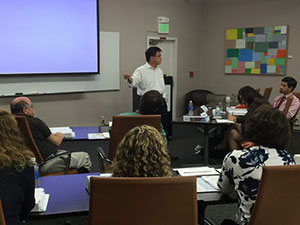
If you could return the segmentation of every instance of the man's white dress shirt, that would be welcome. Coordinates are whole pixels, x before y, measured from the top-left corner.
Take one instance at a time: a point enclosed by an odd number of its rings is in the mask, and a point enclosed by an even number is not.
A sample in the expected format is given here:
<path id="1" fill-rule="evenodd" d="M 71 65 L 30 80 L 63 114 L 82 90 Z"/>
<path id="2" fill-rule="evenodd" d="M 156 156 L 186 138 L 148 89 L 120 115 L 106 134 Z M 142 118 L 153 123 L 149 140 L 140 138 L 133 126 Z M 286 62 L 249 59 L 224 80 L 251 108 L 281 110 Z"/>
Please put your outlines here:
<path id="1" fill-rule="evenodd" d="M 133 74 L 132 77 L 133 80 L 131 84 L 129 84 L 130 86 L 137 87 L 137 93 L 139 96 L 143 96 L 145 92 L 152 90 L 156 90 L 160 93 L 161 93 L 164 98 L 166 97 L 165 88 L 164 78 L 163 76 L 163 72 L 159 67 L 153 68 L 149 63 L 145 63 L 145 64 L 137 68 Z"/>

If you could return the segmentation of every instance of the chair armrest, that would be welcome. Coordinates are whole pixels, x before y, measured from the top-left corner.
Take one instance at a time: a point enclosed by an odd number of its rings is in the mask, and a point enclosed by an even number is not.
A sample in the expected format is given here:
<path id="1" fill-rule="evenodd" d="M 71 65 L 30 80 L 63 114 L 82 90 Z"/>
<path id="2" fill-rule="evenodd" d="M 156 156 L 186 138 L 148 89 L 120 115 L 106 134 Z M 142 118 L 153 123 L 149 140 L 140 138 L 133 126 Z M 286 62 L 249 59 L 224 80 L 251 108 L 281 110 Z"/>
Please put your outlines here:
<path id="1" fill-rule="evenodd" d="M 106 157 L 103 149 L 102 149 L 99 145 L 96 149 L 98 156 L 99 165 L 100 169 L 100 172 L 107 172 L 106 169 L 108 167 L 112 165 L 112 161 Z M 106 166 L 104 165 L 107 164 Z"/>

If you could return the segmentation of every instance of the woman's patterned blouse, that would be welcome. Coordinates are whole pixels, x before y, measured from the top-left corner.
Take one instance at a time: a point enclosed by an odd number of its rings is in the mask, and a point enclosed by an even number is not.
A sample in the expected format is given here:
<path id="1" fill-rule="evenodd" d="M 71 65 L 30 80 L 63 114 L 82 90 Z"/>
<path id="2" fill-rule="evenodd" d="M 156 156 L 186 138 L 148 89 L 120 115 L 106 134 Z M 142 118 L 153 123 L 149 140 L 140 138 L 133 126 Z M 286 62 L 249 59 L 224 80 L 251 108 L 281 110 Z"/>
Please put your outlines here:
<path id="1" fill-rule="evenodd" d="M 259 184 L 262 174 L 262 170 L 263 166 L 286 165 L 295 164 L 293 156 L 288 151 L 260 146 L 256 146 L 249 149 L 239 150 L 235 150 L 227 154 L 223 162 L 222 169 L 219 179 L 218 184 L 222 192 L 228 193 L 233 191 L 237 191 L 239 208 L 237 214 L 237 220 L 243 225 L 248 223 L 253 209 L 257 194 Z"/>

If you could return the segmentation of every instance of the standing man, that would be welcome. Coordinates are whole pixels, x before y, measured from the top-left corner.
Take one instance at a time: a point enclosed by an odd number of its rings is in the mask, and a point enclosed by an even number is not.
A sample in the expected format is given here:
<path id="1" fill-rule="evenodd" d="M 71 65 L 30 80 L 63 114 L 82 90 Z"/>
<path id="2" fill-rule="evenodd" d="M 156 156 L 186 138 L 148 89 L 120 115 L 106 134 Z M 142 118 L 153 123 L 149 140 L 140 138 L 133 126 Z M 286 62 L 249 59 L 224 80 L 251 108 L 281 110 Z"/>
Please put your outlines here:
<path id="1" fill-rule="evenodd" d="M 129 84 L 129 86 L 137 88 L 138 102 L 140 102 L 140 98 L 147 92 L 151 90 L 156 90 L 161 94 L 164 99 L 164 106 L 161 114 L 162 118 L 162 123 L 165 130 L 168 138 L 169 134 L 169 123 L 167 117 L 167 106 L 165 100 L 166 96 L 164 79 L 163 72 L 158 66 L 162 63 L 161 49 L 157 47 L 151 47 L 146 50 L 145 54 L 146 58 L 146 63 L 136 69 L 132 76 L 128 73 L 123 74 L 124 78 Z"/>
<path id="2" fill-rule="evenodd" d="M 63 171 L 66 167 L 64 160 L 60 157 L 53 157 L 57 154 L 67 152 L 64 150 L 58 150 L 58 146 L 62 143 L 64 136 L 61 132 L 52 133 L 47 125 L 40 119 L 35 117 L 35 112 L 34 108 L 30 99 L 26 97 L 18 97 L 13 99 L 10 106 L 12 114 L 17 115 L 21 115 L 26 117 L 34 139 L 45 162 L 47 162 L 40 167 L 40 173 L 43 175 Z M 90 171 L 91 163 L 88 153 L 84 152 L 72 152 L 71 155 L 70 165 L 70 169 L 77 169 L 79 173 L 86 173 Z"/>
<path id="3" fill-rule="evenodd" d="M 283 94 L 276 97 L 273 102 L 273 108 L 280 110 L 278 111 L 283 111 L 284 109 L 288 98 L 292 98 L 292 102 L 290 107 L 287 113 L 287 117 L 288 119 L 292 119 L 294 117 L 298 110 L 300 106 L 300 104 L 299 100 L 295 95 L 294 97 L 293 92 L 297 85 L 297 81 L 292 77 L 285 77 L 281 80 L 281 84 L 279 92 Z"/>
<path id="4" fill-rule="evenodd" d="M 163 72 L 159 67 L 158 69 L 158 65 L 160 65 L 162 61 L 161 53 L 161 49 L 157 47 L 151 47 L 146 50 L 145 54 L 146 58 L 146 63 L 136 69 L 132 76 L 128 73 L 123 73 L 124 79 L 126 79 L 130 86 L 135 87 L 137 87 L 137 95 L 140 97 L 144 95 L 147 91 L 153 90 L 157 90 L 165 99 L 166 95 L 165 90 L 165 85 L 164 81 Z"/>

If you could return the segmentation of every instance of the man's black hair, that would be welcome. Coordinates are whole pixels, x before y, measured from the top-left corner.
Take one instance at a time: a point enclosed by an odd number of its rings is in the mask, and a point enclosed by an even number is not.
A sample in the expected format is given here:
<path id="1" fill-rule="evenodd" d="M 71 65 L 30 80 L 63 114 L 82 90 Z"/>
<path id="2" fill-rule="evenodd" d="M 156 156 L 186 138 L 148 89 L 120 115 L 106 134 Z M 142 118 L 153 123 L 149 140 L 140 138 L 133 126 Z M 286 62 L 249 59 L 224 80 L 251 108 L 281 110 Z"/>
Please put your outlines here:
<path id="1" fill-rule="evenodd" d="M 161 114 L 164 104 L 163 98 L 161 94 L 158 91 L 154 90 L 150 90 L 143 95 L 140 101 L 139 107 L 139 111 L 140 111 L 142 115 Z"/>
<path id="2" fill-rule="evenodd" d="M 148 62 L 150 61 L 150 57 L 152 56 L 156 56 L 157 51 L 158 52 L 159 52 L 163 51 L 158 47 L 150 47 L 146 50 L 145 54 L 146 58 L 147 63 Z"/>
<path id="3" fill-rule="evenodd" d="M 297 81 L 292 77 L 285 77 L 280 81 L 285 82 L 286 82 L 289 88 L 292 88 L 292 92 L 296 87 L 297 85 Z"/>

